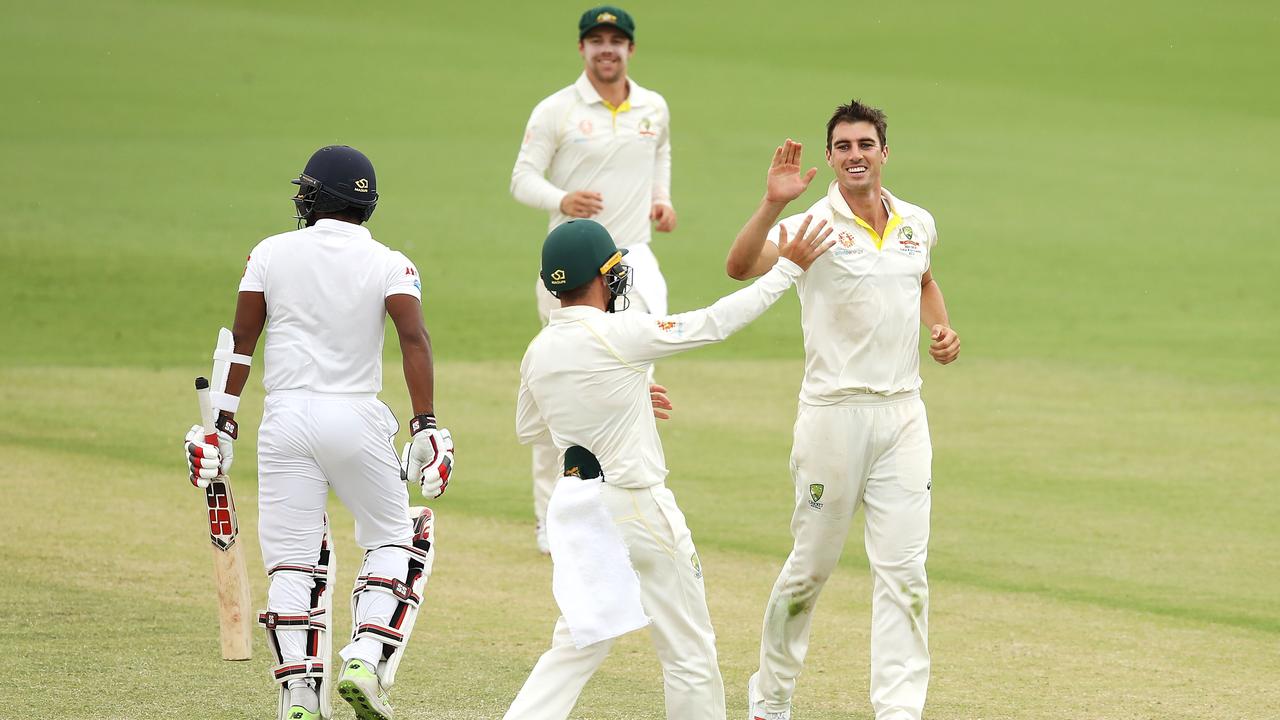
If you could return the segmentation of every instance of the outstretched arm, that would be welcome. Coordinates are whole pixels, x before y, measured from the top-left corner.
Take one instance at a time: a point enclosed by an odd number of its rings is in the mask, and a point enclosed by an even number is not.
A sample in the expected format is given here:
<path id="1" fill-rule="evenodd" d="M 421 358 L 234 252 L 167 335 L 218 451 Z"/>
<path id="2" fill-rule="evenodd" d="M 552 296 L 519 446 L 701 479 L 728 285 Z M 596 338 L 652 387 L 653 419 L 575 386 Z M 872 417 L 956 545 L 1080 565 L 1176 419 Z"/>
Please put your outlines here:
<path id="1" fill-rule="evenodd" d="M 397 330 L 403 362 L 403 369 L 414 415 L 434 414 L 434 372 L 430 339 L 422 317 L 421 303 L 417 297 L 407 294 L 394 294 L 386 297 L 385 307 Z"/>
<path id="2" fill-rule="evenodd" d="M 766 240 L 768 233 L 788 203 L 803 194 L 818 171 L 814 167 L 804 174 L 800 174 L 802 145 L 787 138 L 783 146 L 776 148 L 767 176 L 766 193 L 760 205 L 737 235 L 726 259 L 726 273 L 735 279 L 742 280 L 760 276 L 774 266 L 778 257 L 778 249 Z"/>

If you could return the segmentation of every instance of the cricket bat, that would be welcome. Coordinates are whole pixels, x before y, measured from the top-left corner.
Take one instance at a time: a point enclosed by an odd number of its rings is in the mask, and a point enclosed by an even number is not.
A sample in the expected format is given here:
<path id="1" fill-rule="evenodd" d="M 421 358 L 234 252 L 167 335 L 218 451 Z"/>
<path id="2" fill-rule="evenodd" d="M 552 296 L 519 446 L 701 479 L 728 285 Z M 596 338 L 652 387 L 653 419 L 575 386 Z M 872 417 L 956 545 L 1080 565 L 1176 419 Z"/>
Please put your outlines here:
<path id="1" fill-rule="evenodd" d="M 221 652 L 223 660 L 248 660 L 252 656 L 250 590 L 242 546 L 236 542 L 238 534 L 238 520 L 230 484 L 226 476 L 211 479 L 205 489 L 210 540 L 212 545 L 214 580 L 218 600 Z M 195 379 L 202 424 L 206 431 L 205 442 L 216 446 L 218 442 L 208 380 L 202 376 Z"/>

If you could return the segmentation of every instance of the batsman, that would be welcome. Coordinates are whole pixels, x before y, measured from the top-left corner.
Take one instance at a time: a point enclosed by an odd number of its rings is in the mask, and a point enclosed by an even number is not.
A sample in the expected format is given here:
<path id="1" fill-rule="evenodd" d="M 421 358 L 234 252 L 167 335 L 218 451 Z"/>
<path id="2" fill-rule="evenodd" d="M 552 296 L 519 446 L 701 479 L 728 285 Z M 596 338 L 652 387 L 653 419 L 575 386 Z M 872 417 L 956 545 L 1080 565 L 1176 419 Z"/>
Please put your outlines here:
<path id="1" fill-rule="evenodd" d="M 271 671 L 280 688 L 279 719 L 316 720 L 332 717 L 330 678 L 332 596 L 336 566 L 325 509 L 330 488 L 355 517 L 355 540 L 366 552 L 352 593 L 353 635 L 340 653 L 344 666 L 336 688 L 361 720 L 391 720 L 389 692 L 413 627 L 434 557 L 433 515 L 429 509 L 410 510 L 406 480 L 418 483 L 426 499 L 438 497 L 446 488 L 453 465 L 454 446 L 449 431 L 438 428 L 434 410 L 434 376 L 430 340 L 422 318 L 420 278 L 413 262 L 374 239 L 365 227 L 378 202 L 374 167 L 365 155 L 349 146 L 328 146 L 314 153 L 295 183 L 298 229 L 265 239 L 252 250 L 239 289 L 231 346 L 217 349 L 214 361 L 228 364 L 223 387 L 211 387 L 218 441 L 206 444 L 204 427 L 193 427 L 185 442 L 192 482 L 226 475 L 231 468 L 239 400 L 261 332 L 267 330 L 264 364 L 265 406 L 258 439 L 259 533 L 262 556 L 270 580 L 266 608 L 259 616 L 277 663 Z M 398 420 L 381 400 L 383 331 L 387 315 L 397 330 L 412 408 L 411 437 L 399 459 L 393 445 Z"/>

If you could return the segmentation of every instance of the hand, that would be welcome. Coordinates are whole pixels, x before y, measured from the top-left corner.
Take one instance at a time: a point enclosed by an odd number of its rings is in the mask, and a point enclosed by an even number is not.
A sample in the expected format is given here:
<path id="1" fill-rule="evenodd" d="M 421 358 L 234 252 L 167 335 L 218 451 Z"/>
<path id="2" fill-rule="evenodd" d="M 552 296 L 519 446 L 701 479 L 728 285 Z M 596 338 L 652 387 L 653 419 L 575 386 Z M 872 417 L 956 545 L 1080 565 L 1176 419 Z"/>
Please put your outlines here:
<path id="1" fill-rule="evenodd" d="M 671 232 L 675 229 L 677 222 L 676 210 L 669 205 L 662 203 L 654 203 L 652 206 L 650 219 L 656 223 L 656 230 L 660 232 Z"/>
<path id="2" fill-rule="evenodd" d="M 454 464 L 454 445 L 449 430 L 432 427 L 425 427 L 414 434 L 405 446 L 401 457 L 402 479 L 419 483 L 423 498 L 434 499 L 443 494 L 447 487 Z"/>
<path id="3" fill-rule="evenodd" d="M 563 197 L 559 206 L 561 213 L 570 217 L 589 218 L 594 216 L 603 210 L 603 201 L 600 193 L 588 191 L 573 191 Z"/>
<path id="4" fill-rule="evenodd" d="M 651 401 L 655 418 L 665 420 L 671 417 L 670 413 L 673 409 L 672 404 L 667 395 L 667 389 L 663 386 L 656 384 L 651 384 L 649 387 Z"/>
<path id="5" fill-rule="evenodd" d="M 930 354 L 937 363 L 944 365 L 951 363 L 958 357 L 960 346 L 960 340 L 957 333 L 950 327 L 940 324 L 936 324 L 932 326 L 930 335 L 932 342 L 929 349 Z"/>
<path id="6" fill-rule="evenodd" d="M 787 138 L 783 146 L 776 149 L 767 176 L 766 201 L 788 203 L 802 195 L 816 175 L 817 168 L 811 168 L 803 176 L 800 174 L 802 145 Z"/>
<path id="7" fill-rule="evenodd" d="M 807 271 L 816 259 L 834 245 L 835 239 L 827 240 L 833 229 L 826 226 L 825 219 L 810 230 L 812 215 L 807 215 L 799 227 L 794 241 L 788 243 L 788 235 L 785 225 L 778 226 L 780 234 L 778 248 L 779 256 L 788 259 Z"/>
<path id="8" fill-rule="evenodd" d="M 185 437 L 184 446 L 189 472 L 189 479 L 194 486 L 206 489 L 212 479 L 226 479 L 234 459 L 233 440 L 227 433 L 219 431 L 217 446 L 205 443 L 205 429 L 200 425 L 193 425 Z"/>

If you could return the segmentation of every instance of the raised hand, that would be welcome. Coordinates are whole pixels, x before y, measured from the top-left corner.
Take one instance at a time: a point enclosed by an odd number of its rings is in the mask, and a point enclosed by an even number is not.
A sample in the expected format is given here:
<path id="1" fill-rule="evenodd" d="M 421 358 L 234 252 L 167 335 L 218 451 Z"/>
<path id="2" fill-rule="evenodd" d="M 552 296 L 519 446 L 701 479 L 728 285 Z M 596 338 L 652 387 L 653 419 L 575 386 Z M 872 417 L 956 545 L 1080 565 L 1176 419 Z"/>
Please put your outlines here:
<path id="1" fill-rule="evenodd" d="M 801 165 L 802 145 L 787 138 L 783 146 L 776 149 L 767 175 L 766 201 L 787 203 L 799 197 L 806 189 L 818 172 L 815 166 L 801 176 Z"/>
<path id="2" fill-rule="evenodd" d="M 789 241 L 785 224 L 779 226 L 779 239 L 778 248 L 779 256 L 789 260 L 807 271 L 816 259 L 834 245 L 835 239 L 828 240 L 832 230 L 824 219 L 810 229 L 813 216 L 807 215 L 797 230 L 795 240 Z"/>

